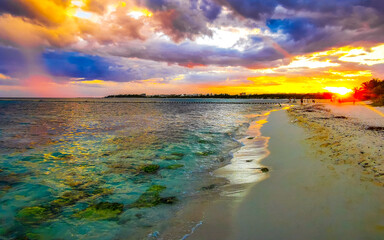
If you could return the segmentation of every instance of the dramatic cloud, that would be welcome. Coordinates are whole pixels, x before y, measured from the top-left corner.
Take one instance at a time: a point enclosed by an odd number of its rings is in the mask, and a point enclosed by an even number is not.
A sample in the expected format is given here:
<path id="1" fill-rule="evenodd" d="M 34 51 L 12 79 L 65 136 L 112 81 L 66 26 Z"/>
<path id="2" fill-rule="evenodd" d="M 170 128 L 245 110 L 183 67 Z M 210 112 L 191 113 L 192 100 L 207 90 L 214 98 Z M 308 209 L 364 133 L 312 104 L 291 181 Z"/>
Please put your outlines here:
<path id="1" fill-rule="evenodd" d="M 188 84 L 198 91 L 247 91 L 266 92 L 277 91 L 287 86 L 294 91 L 294 85 L 300 91 L 304 91 L 304 82 L 318 82 L 317 89 L 326 84 L 345 84 L 352 87 L 371 77 L 382 77 L 382 44 L 384 40 L 384 2 L 380 0 L 325 0 L 319 1 L 283 0 L 67 0 L 1 0 L 0 8 L 0 94 L 7 89 L 20 93 L 28 92 L 28 88 L 38 93 L 33 84 L 63 84 L 69 88 L 74 87 L 83 95 L 88 86 L 93 94 L 102 94 L 102 89 L 117 89 L 123 85 L 132 92 L 142 91 L 149 87 L 154 92 L 182 91 L 184 85 Z M 54 89 L 46 87 L 45 92 Z"/>
<path id="2" fill-rule="evenodd" d="M 234 49 L 229 49 L 219 48 L 211 46 L 197 45 L 191 42 L 185 42 L 181 44 L 177 44 L 161 41 L 147 41 L 144 45 L 137 42 L 122 45 L 117 48 L 115 46 L 106 48 L 103 50 L 111 55 L 129 58 L 135 58 L 151 60 L 161 62 L 166 62 L 170 64 L 178 64 L 184 66 L 192 65 L 201 66 L 215 65 L 218 66 L 238 66 L 251 67 L 258 63 L 273 64 L 274 60 L 280 59 L 282 55 L 272 47 L 257 49 L 250 49 L 247 51 L 241 51 Z"/>

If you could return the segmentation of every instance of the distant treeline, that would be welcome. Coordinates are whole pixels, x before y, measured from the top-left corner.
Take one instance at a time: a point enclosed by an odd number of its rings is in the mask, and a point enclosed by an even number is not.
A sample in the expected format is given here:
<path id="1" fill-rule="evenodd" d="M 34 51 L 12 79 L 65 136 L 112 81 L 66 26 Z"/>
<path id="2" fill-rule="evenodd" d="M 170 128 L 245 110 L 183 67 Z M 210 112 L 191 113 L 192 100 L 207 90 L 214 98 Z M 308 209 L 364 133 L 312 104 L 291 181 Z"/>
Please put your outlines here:
<path id="1" fill-rule="evenodd" d="M 118 95 L 111 95 L 104 97 L 107 98 L 145 98 L 147 97 L 146 94 L 120 94 Z"/>
<path id="2" fill-rule="evenodd" d="M 354 96 L 356 99 L 363 100 L 372 100 L 374 105 L 383 106 L 384 104 L 384 80 L 381 80 L 377 78 L 365 82 L 361 84 L 361 86 L 354 89 Z"/>
<path id="3" fill-rule="evenodd" d="M 104 98 L 211 98 L 234 99 L 290 99 L 300 99 L 304 98 L 313 99 L 328 99 L 332 98 L 332 93 L 315 93 L 299 94 L 295 93 L 289 94 L 279 93 L 277 94 L 248 94 L 250 95 L 242 94 L 238 94 L 234 95 L 228 94 L 195 94 L 191 95 L 185 94 L 180 94 L 158 95 L 152 95 L 148 96 L 144 94 L 129 94 L 109 95 Z"/>

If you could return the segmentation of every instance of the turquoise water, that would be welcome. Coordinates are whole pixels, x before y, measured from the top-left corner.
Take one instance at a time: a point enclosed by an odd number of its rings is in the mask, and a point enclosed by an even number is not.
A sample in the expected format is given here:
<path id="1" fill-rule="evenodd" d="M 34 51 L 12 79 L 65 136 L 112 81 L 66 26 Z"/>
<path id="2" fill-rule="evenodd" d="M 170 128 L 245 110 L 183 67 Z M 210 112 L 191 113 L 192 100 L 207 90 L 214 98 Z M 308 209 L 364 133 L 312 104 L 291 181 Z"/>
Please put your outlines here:
<path id="1" fill-rule="evenodd" d="M 219 104 L 220 103 L 239 103 L 241 100 L 207 100 L 218 104 L 185 104 L 168 102 L 157 103 L 152 99 L 73 99 L 67 100 L 59 99 L 35 100 L 4 100 L 0 102 L 0 235 L 8 239 L 130 239 L 130 236 L 145 238 L 151 233 L 156 236 L 156 225 L 170 218 L 206 186 L 213 170 L 227 163 L 230 158 L 230 151 L 240 146 L 236 140 L 241 137 L 255 116 L 276 106 L 272 105 L 238 104 Z M 178 102 L 203 101 L 198 99 L 183 99 Z M 129 103 L 133 101 L 151 101 L 147 103 Z"/>

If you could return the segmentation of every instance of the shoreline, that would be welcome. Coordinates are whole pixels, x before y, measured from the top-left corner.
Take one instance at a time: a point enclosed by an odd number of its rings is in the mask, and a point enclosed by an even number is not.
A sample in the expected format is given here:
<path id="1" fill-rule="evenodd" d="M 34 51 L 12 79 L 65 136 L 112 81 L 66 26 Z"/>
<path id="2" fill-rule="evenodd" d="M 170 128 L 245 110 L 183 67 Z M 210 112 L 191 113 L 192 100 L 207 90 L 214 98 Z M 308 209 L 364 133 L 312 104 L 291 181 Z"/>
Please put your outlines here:
<path id="1" fill-rule="evenodd" d="M 272 112 L 277 111 L 285 110 L 285 107 L 280 109 L 273 109 L 265 112 L 252 118 L 250 125 L 245 133 L 246 136 L 236 141 L 240 142 L 243 145 L 238 149 L 232 152 L 233 156 L 228 164 L 217 169 L 213 172 L 216 177 L 222 177 L 228 179 L 230 185 L 253 184 L 265 180 L 268 176 L 269 169 L 260 162 L 267 157 L 270 153 L 268 149 L 268 144 L 269 138 L 262 135 L 260 131 L 264 124 L 268 123 L 268 117 Z"/>
<path id="2" fill-rule="evenodd" d="M 173 227 L 167 228 L 166 226 L 156 239 L 188 239 L 192 238 L 197 230 L 205 224 L 204 217 L 207 211 L 210 211 L 211 203 L 220 201 L 229 198 L 235 201 L 242 199 L 247 193 L 249 187 L 256 183 L 267 179 L 269 175 L 268 172 L 264 172 L 260 169 L 267 167 L 260 163 L 260 162 L 269 155 L 268 146 L 268 138 L 261 135 L 260 128 L 269 121 L 266 121 L 272 112 L 285 110 L 288 107 L 277 107 L 272 109 L 263 111 L 259 114 L 254 114 L 248 115 L 249 121 L 249 125 L 246 131 L 240 135 L 240 139 L 232 139 L 242 145 L 230 151 L 231 159 L 224 165 L 212 171 L 210 181 L 206 183 L 208 189 L 202 191 L 182 207 L 171 220 L 168 224 Z"/>
<path id="3" fill-rule="evenodd" d="M 204 216 L 203 223 L 188 239 L 252 239 L 256 238 L 268 239 L 379 239 L 384 233 L 384 225 L 382 201 L 384 193 L 381 187 L 362 180 L 365 176 L 357 166 L 344 164 L 337 164 L 313 153 L 319 150 L 308 139 L 312 133 L 294 123 L 285 111 L 280 111 L 272 114 L 268 124 L 264 125 L 261 130 L 263 136 L 270 136 L 269 147 L 270 155 L 263 160 L 263 164 L 271 168 L 270 176 L 267 180 L 254 184 L 246 189 L 242 189 L 243 194 L 221 196 L 218 200 L 210 203 Z"/>

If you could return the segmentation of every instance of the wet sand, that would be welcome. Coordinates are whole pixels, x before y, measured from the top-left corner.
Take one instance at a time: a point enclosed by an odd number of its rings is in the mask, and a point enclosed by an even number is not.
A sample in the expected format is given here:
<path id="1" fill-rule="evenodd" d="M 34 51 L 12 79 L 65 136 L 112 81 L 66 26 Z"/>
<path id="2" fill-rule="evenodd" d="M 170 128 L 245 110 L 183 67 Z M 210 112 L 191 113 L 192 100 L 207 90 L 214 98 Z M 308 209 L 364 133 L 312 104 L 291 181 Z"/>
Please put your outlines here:
<path id="1" fill-rule="evenodd" d="M 359 166 L 354 164 L 336 164 L 332 161 L 319 155 L 316 148 L 310 142 L 308 132 L 291 121 L 286 111 L 279 111 L 271 114 L 267 124 L 263 125 L 261 131 L 263 137 L 270 137 L 268 144 L 269 155 L 261 163 L 270 168 L 269 178 L 257 184 L 227 186 L 222 193 L 222 197 L 210 203 L 207 207 L 202 219 L 202 223 L 188 239 L 320 239 L 382 239 L 384 235 L 384 191 L 382 187 L 361 179 L 364 174 Z"/>

